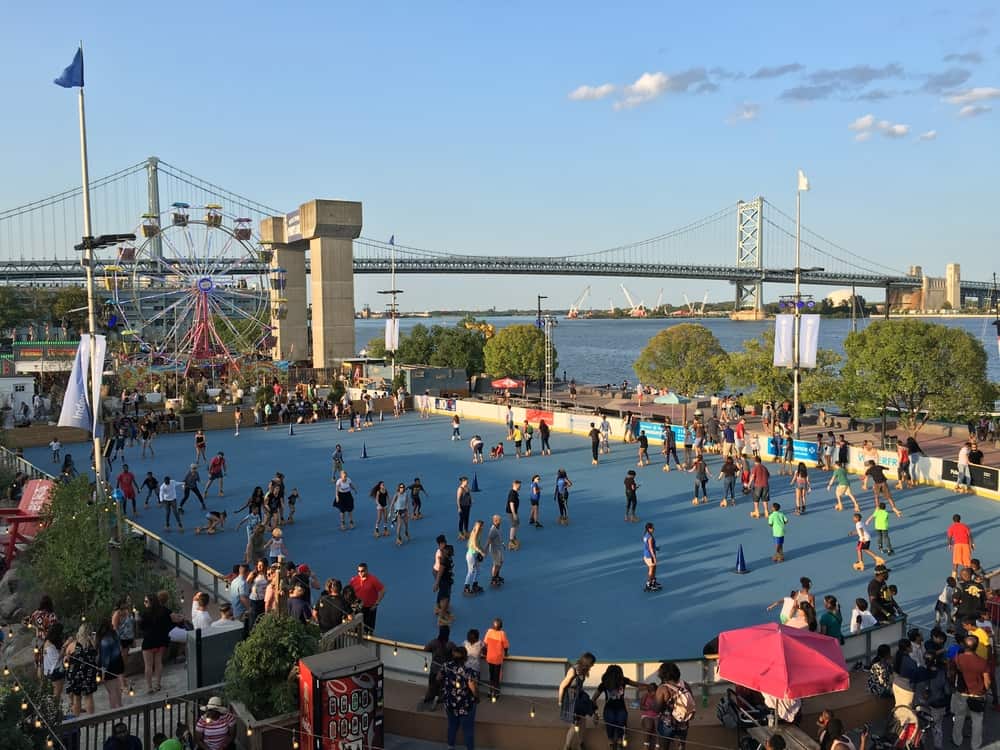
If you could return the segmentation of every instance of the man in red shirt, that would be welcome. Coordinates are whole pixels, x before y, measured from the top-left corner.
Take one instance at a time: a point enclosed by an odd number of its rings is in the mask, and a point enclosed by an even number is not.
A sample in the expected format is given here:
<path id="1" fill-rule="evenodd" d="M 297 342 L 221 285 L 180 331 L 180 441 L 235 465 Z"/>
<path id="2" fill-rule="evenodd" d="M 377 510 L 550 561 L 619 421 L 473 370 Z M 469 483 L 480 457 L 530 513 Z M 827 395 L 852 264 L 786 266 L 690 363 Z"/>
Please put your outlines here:
<path id="1" fill-rule="evenodd" d="M 960 514 L 954 514 L 952 518 L 953 522 L 948 528 L 947 533 L 948 545 L 953 557 L 953 569 L 952 576 L 957 578 L 959 570 L 971 566 L 971 553 L 975 548 L 970 528 L 962 522 Z"/>
<path id="2" fill-rule="evenodd" d="M 357 565 L 357 575 L 351 579 L 350 584 L 362 605 L 362 616 L 365 627 L 368 632 L 374 632 L 377 613 L 376 609 L 384 597 L 386 588 L 379 579 L 369 573 L 367 563 L 362 562 Z"/>
<path id="3" fill-rule="evenodd" d="M 116 485 L 122 492 L 125 499 L 122 506 L 126 506 L 130 499 L 132 506 L 132 514 L 134 517 L 137 513 L 136 508 L 136 480 L 134 474 L 131 473 L 127 464 L 123 464 L 122 469 L 116 480 Z"/>
<path id="4" fill-rule="evenodd" d="M 952 693 L 951 708 L 954 715 L 952 734 L 952 740 L 956 746 L 962 744 L 965 719 L 967 714 L 971 720 L 972 734 L 970 740 L 971 750 L 977 750 L 983 745 L 983 722 L 985 709 L 986 695 L 991 683 L 990 669 L 987 661 L 975 653 L 979 643 L 975 636 L 967 636 L 963 641 L 964 649 L 953 661 L 952 670 L 956 677 L 960 675 L 962 679 L 958 681 L 958 688 Z"/>
<path id="5" fill-rule="evenodd" d="M 769 472 L 766 467 L 762 464 L 760 456 L 755 456 L 753 460 L 753 466 L 750 473 L 750 485 L 752 489 L 754 506 L 754 510 L 750 515 L 754 518 L 760 518 L 762 514 L 765 518 L 768 514 L 769 490 Z"/>

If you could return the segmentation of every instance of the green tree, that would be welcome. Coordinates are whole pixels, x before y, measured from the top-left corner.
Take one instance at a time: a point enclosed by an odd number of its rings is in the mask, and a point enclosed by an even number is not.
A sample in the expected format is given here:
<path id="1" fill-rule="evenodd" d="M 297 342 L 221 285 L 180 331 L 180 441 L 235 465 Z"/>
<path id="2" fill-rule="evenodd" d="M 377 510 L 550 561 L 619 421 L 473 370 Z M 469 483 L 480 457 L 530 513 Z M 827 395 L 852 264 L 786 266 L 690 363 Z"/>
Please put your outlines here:
<path id="1" fill-rule="evenodd" d="M 88 306 L 86 290 L 81 286 L 66 286 L 60 290 L 52 301 L 52 318 L 58 322 L 66 320 L 69 326 L 79 331 L 86 330 L 88 318 L 87 306 Z"/>
<path id="2" fill-rule="evenodd" d="M 434 326 L 434 350 L 428 363 L 433 366 L 446 367 L 465 370 L 467 377 L 483 372 L 485 366 L 484 351 L 486 340 L 481 331 L 458 326 L 450 327 Z"/>
<path id="3" fill-rule="evenodd" d="M 743 341 L 743 351 L 728 354 L 724 367 L 724 372 L 727 385 L 731 388 L 751 390 L 757 402 L 771 401 L 778 402 L 792 399 L 794 386 L 792 369 L 773 367 L 774 329 L 768 329 L 759 338 Z M 833 399 L 839 387 L 839 376 L 837 370 L 841 357 L 833 350 L 817 349 L 817 368 L 800 369 L 800 398 L 802 402 L 824 401 Z"/>
<path id="4" fill-rule="evenodd" d="M 0 287 L 0 328 L 8 328 L 19 325 L 25 320 L 26 314 L 25 309 L 14 288 L 13 287 Z"/>
<path id="5" fill-rule="evenodd" d="M 117 599 L 127 593 L 139 602 L 143 593 L 163 589 L 174 591 L 174 580 L 159 574 L 144 562 L 144 546 L 142 541 L 125 534 L 119 550 L 121 578 L 120 587 L 116 590 L 112 578 L 112 568 L 108 542 L 119 516 L 113 503 L 90 503 L 91 490 L 87 479 L 81 476 L 68 484 L 56 484 L 53 488 L 44 526 L 38 533 L 35 541 L 27 550 L 24 562 L 27 571 L 22 578 L 35 592 L 45 592 L 52 596 L 59 610 L 71 616 L 84 615 L 93 623 L 110 614 Z"/>
<path id="6" fill-rule="evenodd" d="M 249 636 L 237 645 L 225 669 L 225 693 L 229 700 L 242 702 L 256 718 L 266 718 L 290 712 L 297 707 L 294 692 L 298 686 L 290 681 L 290 674 L 300 658 L 311 656 L 318 651 L 320 631 L 316 623 L 305 623 L 276 611 L 267 614 L 258 620 Z"/>
<path id="7" fill-rule="evenodd" d="M 841 372 L 840 403 L 853 414 L 863 417 L 877 416 L 885 405 L 897 411 L 902 426 L 911 434 L 915 434 L 929 419 L 963 419 L 982 412 L 990 407 L 994 389 L 987 377 L 987 355 L 981 341 L 964 330 L 918 320 L 873 321 L 864 331 L 849 334 L 845 342 L 846 361 Z"/>
<path id="8" fill-rule="evenodd" d="M 542 379 L 545 373 L 545 339 L 543 331 L 531 324 L 517 324 L 503 328 L 487 341 L 484 348 L 484 365 L 487 372 L 495 376 L 519 376 L 534 379 Z M 553 352 L 553 373 L 558 369 L 558 363 Z"/>
<path id="9" fill-rule="evenodd" d="M 33 679 L 27 679 L 22 673 L 18 682 L 22 688 L 15 692 L 13 680 L 5 678 L 0 685 L 0 750 L 46 750 L 48 740 L 53 739 L 46 723 L 57 731 L 62 721 L 62 716 L 58 701 L 54 699 L 48 684 L 39 684 Z M 29 707 L 33 704 L 38 707 L 43 719 L 40 726 L 36 728 L 33 709 L 29 708 L 27 712 L 21 709 L 21 705 L 25 700 L 30 697 Z"/>
<path id="10" fill-rule="evenodd" d="M 634 369 L 641 382 L 659 388 L 669 388 L 681 394 L 690 395 L 715 392 L 721 389 L 724 382 L 722 369 L 726 354 L 714 334 L 702 324 L 684 323 L 665 328 L 650 339 L 634 364 Z"/>
<path id="11" fill-rule="evenodd" d="M 396 362 L 400 364 L 429 364 L 435 347 L 434 330 L 441 327 L 435 325 L 433 330 L 422 324 L 416 324 L 406 335 L 400 335 L 399 347 L 396 353 Z"/>
<path id="12" fill-rule="evenodd" d="M 380 335 L 370 339 L 365 348 L 368 357 L 374 359 L 383 359 L 386 355 L 386 350 L 384 344 L 384 335 Z"/>

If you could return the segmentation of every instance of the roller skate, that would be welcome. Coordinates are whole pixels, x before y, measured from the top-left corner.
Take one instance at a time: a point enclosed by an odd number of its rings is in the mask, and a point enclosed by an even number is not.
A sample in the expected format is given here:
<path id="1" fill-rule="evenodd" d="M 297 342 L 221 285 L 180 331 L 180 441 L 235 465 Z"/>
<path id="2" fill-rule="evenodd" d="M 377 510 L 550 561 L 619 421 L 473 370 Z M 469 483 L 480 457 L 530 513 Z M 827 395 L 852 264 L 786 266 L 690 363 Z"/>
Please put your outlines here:
<path id="1" fill-rule="evenodd" d="M 491 578 L 490 585 L 495 588 L 499 588 L 503 586 L 505 579 L 500 576 L 495 576 Z"/>

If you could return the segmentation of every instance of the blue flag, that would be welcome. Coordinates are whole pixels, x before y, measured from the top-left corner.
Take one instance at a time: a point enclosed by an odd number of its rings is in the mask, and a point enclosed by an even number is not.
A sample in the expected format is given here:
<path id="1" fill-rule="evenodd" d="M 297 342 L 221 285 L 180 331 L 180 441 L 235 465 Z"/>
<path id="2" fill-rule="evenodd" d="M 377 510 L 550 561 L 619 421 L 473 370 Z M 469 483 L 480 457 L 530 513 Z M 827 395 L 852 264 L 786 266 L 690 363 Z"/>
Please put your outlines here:
<path id="1" fill-rule="evenodd" d="M 64 88 L 79 87 L 84 87 L 84 68 L 82 48 L 78 48 L 70 65 L 64 69 L 62 73 L 58 78 L 54 79 L 55 84 Z"/>
<path id="2" fill-rule="evenodd" d="M 388 242 L 389 245 L 394 246 L 394 233 L 390 238 Z"/>

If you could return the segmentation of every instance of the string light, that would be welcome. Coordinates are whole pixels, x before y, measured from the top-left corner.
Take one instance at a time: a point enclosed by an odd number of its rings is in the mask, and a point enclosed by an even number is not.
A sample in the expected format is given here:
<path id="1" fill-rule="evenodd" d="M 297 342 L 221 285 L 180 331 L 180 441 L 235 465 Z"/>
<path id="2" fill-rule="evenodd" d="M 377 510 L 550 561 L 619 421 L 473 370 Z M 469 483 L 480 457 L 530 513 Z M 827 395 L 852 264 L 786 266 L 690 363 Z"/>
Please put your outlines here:
<path id="1" fill-rule="evenodd" d="M 533 702 L 530 707 L 529 716 L 529 718 L 535 719 L 535 708 Z"/>
<path id="2" fill-rule="evenodd" d="M 425 658 L 423 669 L 424 673 L 429 671 L 429 660 Z"/>
<path id="3" fill-rule="evenodd" d="M 40 729 L 42 726 L 42 722 L 39 718 L 35 718 L 34 725 L 35 729 Z"/>
<path id="4" fill-rule="evenodd" d="M 292 746 L 293 750 L 299 750 L 300 746 L 297 733 L 293 733 Z"/>
<path id="5" fill-rule="evenodd" d="M 65 658 L 63 661 L 63 666 L 64 670 L 68 670 L 70 666 L 69 658 Z"/>
<path id="6" fill-rule="evenodd" d="M 491 703 L 495 703 L 494 704 L 497 702 L 497 698 L 495 694 L 492 694 L 491 697 Z"/>
<path id="7" fill-rule="evenodd" d="M 129 683 L 128 693 L 129 697 L 133 697 L 135 696 L 135 692 L 133 683 Z"/>
<path id="8" fill-rule="evenodd" d="M 96 684 L 100 684 L 102 681 L 102 677 L 99 673 L 97 676 L 96 674 L 95 680 Z"/>
<path id="9" fill-rule="evenodd" d="M 46 742 L 46 746 L 51 749 L 54 745 L 53 741 L 50 737 Z"/>
<path id="10" fill-rule="evenodd" d="M 622 740 L 622 747 L 624 748 L 628 747 L 628 741 L 627 736 L 623 735 Z"/>
<path id="11" fill-rule="evenodd" d="M 246 730 L 246 736 L 250 738 L 253 734 L 253 730 L 252 728 L 248 726 Z"/>
<path id="12" fill-rule="evenodd" d="M 12 691 L 16 693 L 20 691 L 21 688 L 19 683 L 15 683 L 12 689 Z"/>
<path id="13" fill-rule="evenodd" d="M 171 705 L 170 701 L 167 701 L 164 706 L 165 710 L 170 711 L 172 707 L 172 703 Z"/>
<path id="14" fill-rule="evenodd" d="M 4 665 L 3 672 L 3 676 L 6 677 L 10 675 L 10 671 L 9 667 L 5 666 Z"/>
<path id="15" fill-rule="evenodd" d="M 28 709 L 28 703 L 22 699 L 22 703 L 20 705 L 21 710 L 23 711 L 27 711 Z"/>
<path id="16" fill-rule="evenodd" d="M 398 643 L 395 643 L 393 649 L 393 656 L 398 656 Z"/>

